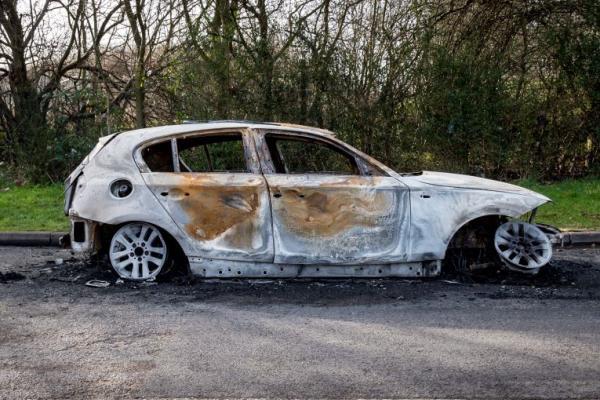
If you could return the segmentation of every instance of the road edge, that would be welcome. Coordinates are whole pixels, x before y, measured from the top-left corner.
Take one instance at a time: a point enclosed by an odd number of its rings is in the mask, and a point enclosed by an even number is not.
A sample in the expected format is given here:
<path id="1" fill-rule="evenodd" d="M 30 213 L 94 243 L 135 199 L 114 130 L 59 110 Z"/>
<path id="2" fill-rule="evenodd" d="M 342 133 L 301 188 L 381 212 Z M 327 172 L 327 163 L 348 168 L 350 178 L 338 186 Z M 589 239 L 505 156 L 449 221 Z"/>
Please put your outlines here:
<path id="1" fill-rule="evenodd" d="M 600 244 L 600 231 L 589 231 L 585 232 L 562 232 L 560 235 L 560 243 L 561 247 L 570 246 L 584 245 L 595 244 Z"/>
<path id="2" fill-rule="evenodd" d="M 0 232 L 0 246 L 26 246 L 41 247 L 45 246 L 58 247 L 60 246 L 60 238 L 68 233 L 64 232 L 45 232 L 34 231 L 30 232 Z"/>

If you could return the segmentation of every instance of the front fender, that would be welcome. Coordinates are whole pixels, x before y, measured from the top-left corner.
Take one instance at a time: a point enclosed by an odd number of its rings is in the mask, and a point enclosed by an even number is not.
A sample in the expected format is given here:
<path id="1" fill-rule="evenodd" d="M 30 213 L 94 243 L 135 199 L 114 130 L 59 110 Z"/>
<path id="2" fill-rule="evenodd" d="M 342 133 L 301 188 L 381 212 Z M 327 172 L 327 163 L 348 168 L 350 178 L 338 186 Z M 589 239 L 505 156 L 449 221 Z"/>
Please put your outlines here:
<path id="1" fill-rule="evenodd" d="M 449 188 L 443 189 L 420 188 L 411 192 L 411 224 L 409 261 L 417 261 L 443 259 L 448 245 L 455 233 L 466 224 L 475 219 L 486 216 L 497 215 L 517 218 L 550 200 L 542 196 L 481 190 Z"/>

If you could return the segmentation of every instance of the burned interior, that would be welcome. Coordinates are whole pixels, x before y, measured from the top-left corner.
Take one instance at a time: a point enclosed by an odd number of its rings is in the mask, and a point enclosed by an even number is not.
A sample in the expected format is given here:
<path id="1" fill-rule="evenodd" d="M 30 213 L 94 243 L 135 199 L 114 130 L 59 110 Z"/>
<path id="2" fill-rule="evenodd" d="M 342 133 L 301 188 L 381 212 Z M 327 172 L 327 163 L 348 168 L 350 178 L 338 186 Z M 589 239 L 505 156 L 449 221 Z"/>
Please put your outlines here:
<path id="1" fill-rule="evenodd" d="M 535 209 L 550 199 L 514 185 L 468 176 L 424 171 L 417 174 L 399 174 L 336 138 L 333 133 L 309 127 L 245 122 L 214 122 L 151 128 L 117 134 L 102 140 L 92 154 L 71 174 L 66 183 L 65 213 L 72 219 L 71 243 L 74 251 L 107 253 L 115 272 L 122 278 L 136 280 L 152 279 L 176 263 L 203 277 L 304 277 L 435 276 L 440 274 L 442 266 L 467 272 L 495 264 L 533 275 L 550 260 L 552 249 L 548 235 L 535 225 L 533 218 Z"/>

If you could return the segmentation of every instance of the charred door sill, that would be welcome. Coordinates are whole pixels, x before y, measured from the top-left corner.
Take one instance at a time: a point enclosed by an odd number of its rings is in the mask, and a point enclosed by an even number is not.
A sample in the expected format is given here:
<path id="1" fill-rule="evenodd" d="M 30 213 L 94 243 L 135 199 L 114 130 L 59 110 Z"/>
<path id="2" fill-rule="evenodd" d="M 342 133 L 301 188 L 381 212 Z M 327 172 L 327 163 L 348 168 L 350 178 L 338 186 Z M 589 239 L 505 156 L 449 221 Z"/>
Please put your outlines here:
<path id="1" fill-rule="evenodd" d="M 190 269 L 192 273 L 200 277 L 213 278 L 279 278 L 328 277 L 332 278 L 345 277 L 367 278 L 390 277 L 434 277 L 439 275 L 441 271 L 441 261 L 413 262 L 386 264 L 356 265 L 305 265 L 264 263 L 232 261 L 190 257 Z"/>

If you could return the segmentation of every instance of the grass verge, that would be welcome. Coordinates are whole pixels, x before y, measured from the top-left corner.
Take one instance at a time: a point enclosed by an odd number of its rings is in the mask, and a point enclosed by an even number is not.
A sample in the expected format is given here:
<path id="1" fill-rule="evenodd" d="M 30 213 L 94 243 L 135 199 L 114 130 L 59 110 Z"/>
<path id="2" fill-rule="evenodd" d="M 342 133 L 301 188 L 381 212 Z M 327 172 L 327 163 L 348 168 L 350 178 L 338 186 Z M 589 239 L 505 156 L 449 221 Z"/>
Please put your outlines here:
<path id="1" fill-rule="evenodd" d="M 50 186 L 35 186 L 9 187 L 0 193 L 0 231 L 68 231 L 69 227 L 68 220 L 63 213 L 63 188 L 59 185 L 52 185 Z"/>
<path id="2" fill-rule="evenodd" d="M 517 184 L 543 194 L 551 198 L 553 202 L 542 206 L 538 210 L 536 221 L 542 223 L 546 223 L 560 228 L 563 230 L 600 230 L 600 178 L 595 179 L 589 178 L 588 179 L 568 180 L 553 183 L 545 184 L 529 180 L 517 182 Z"/>
<path id="3" fill-rule="evenodd" d="M 581 179 L 579 180 L 569 180 L 549 184 L 545 184 L 529 180 L 520 181 L 518 184 L 543 194 L 551 198 L 554 202 L 543 206 L 539 209 L 537 221 L 559 227 L 564 230 L 578 229 L 583 230 L 600 230 L 600 179 Z M 69 226 L 68 220 L 63 214 L 63 189 L 59 184 L 49 186 L 36 186 L 10 187 L 0 193 L 0 231 L 67 231 Z"/>

